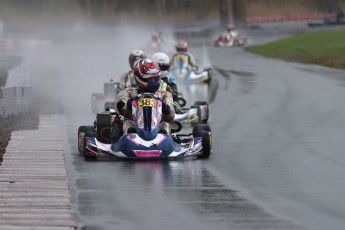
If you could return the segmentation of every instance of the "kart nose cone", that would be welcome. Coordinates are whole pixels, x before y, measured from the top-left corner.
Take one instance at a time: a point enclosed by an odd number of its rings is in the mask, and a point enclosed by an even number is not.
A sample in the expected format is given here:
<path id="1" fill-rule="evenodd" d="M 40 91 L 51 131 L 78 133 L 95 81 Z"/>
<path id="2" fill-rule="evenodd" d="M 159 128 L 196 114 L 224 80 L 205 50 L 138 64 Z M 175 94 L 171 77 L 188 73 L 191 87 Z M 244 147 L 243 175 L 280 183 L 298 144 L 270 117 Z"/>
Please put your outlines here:
<path id="1" fill-rule="evenodd" d="M 143 158 L 156 158 L 160 157 L 160 156 L 162 152 L 162 150 L 133 150 L 135 153 L 136 157 Z"/>

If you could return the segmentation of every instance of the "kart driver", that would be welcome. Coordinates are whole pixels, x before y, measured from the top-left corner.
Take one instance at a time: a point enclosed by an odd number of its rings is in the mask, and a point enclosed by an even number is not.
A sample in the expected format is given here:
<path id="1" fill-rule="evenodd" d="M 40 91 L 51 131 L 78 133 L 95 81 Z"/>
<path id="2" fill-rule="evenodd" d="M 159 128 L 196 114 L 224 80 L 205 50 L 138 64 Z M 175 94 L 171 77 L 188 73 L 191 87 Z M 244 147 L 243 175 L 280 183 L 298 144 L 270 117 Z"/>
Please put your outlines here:
<path id="1" fill-rule="evenodd" d="M 151 40 L 148 46 L 149 49 L 155 50 L 157 51 L 161 49 L 161 38 L 159 33 L 155 31 L 151 35 Z"/>
<path id="2" fill-rule="evenodd" d="M 134 49 L 130 54 L 128 60 L 129 58 L 129 63 L 131 70 L 126 73 L 122 74 L 120 78 L 120 87 L 123 89 L 129 87 L 136 87 L 136 82 L 134 78 L 134 63 L 139 60 L 147 58 L 146 57 L 146 55 L 142 50 L 138 49 Z"/>
<path id="3" fill-rule="evenodd" d="M 155 61 L 157 63 L 160 69 L 161 73 L 161 78 L 164 82 L 170 86 L 172 95 L 173 95 L 173 99 L 174 101 L 178 100 L 178 91 L 176 82 L 174 77 L 167 75 L 169 74 L 170 62 L 168 55 L 162 52 L 158 52 L 154 54 L 153 53 L 152 60 Z M 161 84 L 161 91 L 165 89 L 163 87 L 167 88 L 164 85 L 166 84 Z M 168 90 L 167 90 L 167 91 L 171 92 Z"/>
<path id="4" fill-rule="evenodd" d="M 177 41 L 175 46 L 176 52 L 176 53 L 172 55 L 171 59 L 170 66 L 173 67 L 178 65 L 178 60 L 181 58 L 185 58 L 189 66 L 190 64 L 191 68 L 193 71 L 194 72 L 198 70 L 198 66 L 195 63 L 195 62 L 194 58 L 192 54 L 188 52 L 188 46 L 187 42 L 183 40 L 178 40 L 180 41 Z"/>
<path id="5" fill-rule="evenodd" d="M 119 117 L 115 118 L 111 136 L 112 141 L 117 141 L 124 133 L 135 132 L 135 124 L 133 120 L 131 120 L 131 105 L 132 101 L 138 94 L 147 92 L 149 93 L 153 93 L 162 100 L 162 120 L 159 126 L 160 132 L 170 134 L 170 126 L 169 122 L 173 122 L 175 115 L 172 94 L 166 91 L 159 90 L 161 85 L 161 73 L 158 64 L 150 59 L 144 59 L 137 61 L 134 67 L 134 78 L 136 82 L 137 87 L 126 88 L 120 92 L 115 99 L 115 108 L 116 112 L 122 115 L 127 118 L 123 122 L 119 120 Z M 123 123 L 121 130 L 119 125 L 115 126 L 115 124 L 119 124 Z"/>
<path id="6" fill-rule="evenodd" d="M 236 28 L 235 25 L 231 24 L 228 24 L 226 28 L 226 31 L 224 31 L 221 37 L 223 39 L 227 41 L 230 41 L 234 39 L 238 38 L 239 34 L 239 33 Z"/>

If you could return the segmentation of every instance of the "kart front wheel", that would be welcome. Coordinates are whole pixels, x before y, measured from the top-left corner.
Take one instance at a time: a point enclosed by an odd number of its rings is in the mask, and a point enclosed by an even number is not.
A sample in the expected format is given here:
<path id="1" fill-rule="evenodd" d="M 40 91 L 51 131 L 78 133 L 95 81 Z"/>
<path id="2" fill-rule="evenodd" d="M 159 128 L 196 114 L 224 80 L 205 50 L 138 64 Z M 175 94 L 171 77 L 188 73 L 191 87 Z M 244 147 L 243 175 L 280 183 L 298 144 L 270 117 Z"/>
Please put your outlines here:
<path id="1" fill-rule="evenodd" d="M 85 153 L 86 137 L 96 137 L 96 133 L 94 127 L 92 126 L 80 126 L 78 129 L 78 149 L 79 153 L 83 155 L 86 160 L 91 160 L 95 159 L 95 157 L 85 156 Z"/>
<path id="2" fill-rule="evenodd" d="M 85 146 L 85 136 L 88 136 L 93 135 L 91 134 L 95 132 L 93 126 L 80 126 L 78 129 L 78 150 L 80 154 L 83 154 Z"/>
<path id="3" fill-rule="evenodd" d="M 211 148 L 212 138 L 211 132 L 200 130 L 194 132 L 194 129 L 193 132 L 193 136 L 196 137 L 200 137 L 202 138 L 202 142 L 203 154 L 198 158 L 204 159 L 209 158 L 211 152 Z"/>

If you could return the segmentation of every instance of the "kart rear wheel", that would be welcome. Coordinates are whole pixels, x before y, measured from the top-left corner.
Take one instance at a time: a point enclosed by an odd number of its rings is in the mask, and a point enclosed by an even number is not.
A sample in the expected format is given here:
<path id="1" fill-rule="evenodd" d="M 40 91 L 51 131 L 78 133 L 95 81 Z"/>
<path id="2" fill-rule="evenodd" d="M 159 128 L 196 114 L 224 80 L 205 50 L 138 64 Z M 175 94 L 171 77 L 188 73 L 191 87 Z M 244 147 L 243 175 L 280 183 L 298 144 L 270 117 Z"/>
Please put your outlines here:
<path id="1" fill-rule="evenodd" d="M 83 155 L 86 160 L 91 160 L 95 159 L 95 157 L 85 156 L 84 151 L 85 153 L 85 143 L 86 137 L 96 137 L 96 133 L 94 127 L 92 126 L 80 126 L 78 129 L 78 149 L 79 153 Z"/>
<path id="2" fill-rule="evenodd" d="M 212 138 L 211 132 L 206 131 L 202 130 L 195 131 L 195 133 L 193 129 L 193 136 L 196 137 L 201 137 L 202 139 L 203 155 L 199 156 L 199 158 L 204 159 L 209 158 L 211 152 L 211 148 Z"/>
<path id="3" fill-rule="evenodd" d="M 201 131 L 205 131 L 209 133 L 210 139 L 210 148 L 212 148 L 212 131 L 211 127 L 207 124 L 197 124 L 193 126 L 193 134 Z"/>
<path id="4" fill-rule="evenodd" d="M 106 144 L 110 144 L 111 142 L 110 138 L 111 134 L 112 123 L 111 118 L 111 113 L 108 111 L 104 111 L 106 112 L 97 113 L 96 118 L 97 127 L 96 136 L 97 140 L 101 142 Z"/>

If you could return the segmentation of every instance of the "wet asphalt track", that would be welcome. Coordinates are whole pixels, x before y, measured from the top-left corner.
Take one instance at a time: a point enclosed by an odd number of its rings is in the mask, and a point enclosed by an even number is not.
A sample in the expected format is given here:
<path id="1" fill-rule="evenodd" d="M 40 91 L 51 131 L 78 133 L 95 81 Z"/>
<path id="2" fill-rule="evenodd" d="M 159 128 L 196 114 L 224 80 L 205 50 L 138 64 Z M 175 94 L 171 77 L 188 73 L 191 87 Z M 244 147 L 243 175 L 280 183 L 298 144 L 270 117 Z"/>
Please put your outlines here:
<path id="1" fill-rule="evenodd" d="M 304 65 L 268 59 L 245 52 L 240 48 L 228 49 L 197 47 L 191 51 L 201 55 L 207 54 L 206 58 L 212 66 L 219 83 L 216 94 L 212 95 L 213 102 L 210 106 L 210 124 L 213 130 L 213 152 L 209 160 L 161 162 L 86 161 L 77 153 L 77 129 L 79 125 L 92 124 L 94 117 L 90 114 L 89 97 L 94 91 L 91 86 L 83 86 L 85 90 L 65 100 L 66 124 L 66 152 L 74 209 L 80 220 L 80 226 L 84 229 L 142 229 L 146 230 L 177 229 L 219 230 L 242 229 L 344 229 L 345 225 L 345 184 L 343 178 L 345 174 L 344 138 L 345 126 L 345 109 L 343 101 L 345 97 L 345 72 L 311 65 Z M 85 77 L 91 69 L 78 70 L 71 68 L 69 74 Z M 98 58 L 112 54 L 94 50 L 93 54 Z M 82 66 L 84 63 L 74 58 L 68 65 Z M 73 90 L 73 85 L 65 84 L 65 90 Z M 98 87 L 101 91 L 101 86 L 105 79 L 101 79 Z"/>

